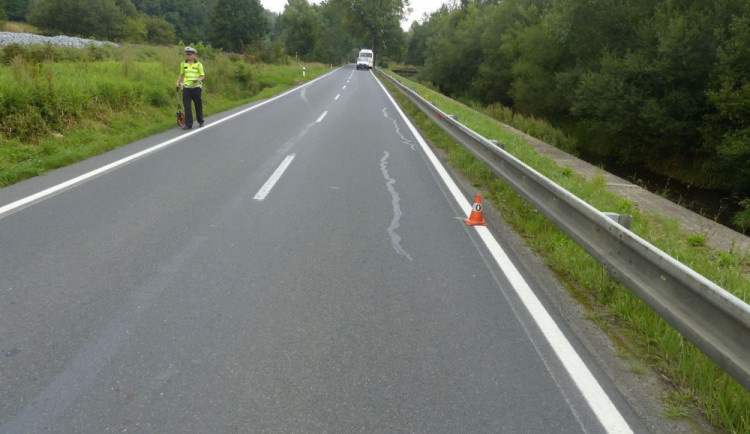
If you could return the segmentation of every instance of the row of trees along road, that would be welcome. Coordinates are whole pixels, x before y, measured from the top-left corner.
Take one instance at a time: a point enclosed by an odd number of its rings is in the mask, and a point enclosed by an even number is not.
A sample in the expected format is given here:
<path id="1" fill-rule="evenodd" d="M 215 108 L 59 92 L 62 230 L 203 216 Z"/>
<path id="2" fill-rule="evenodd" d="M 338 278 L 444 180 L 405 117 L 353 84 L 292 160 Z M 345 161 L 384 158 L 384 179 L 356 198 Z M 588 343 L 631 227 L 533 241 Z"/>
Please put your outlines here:
<path id="1" fill-rule="evenodd" d="M 405 44 L 405 34 L 399 23 L 405 16 L 408 0 L 327 0 L 318 5 L 312 5 L 306 0 L 288 0 L 283 13 L 278 15 L 264 9 L 259 0 L 0 0 L 0 23 L 5 19 L 29 22 L 45 33 L 98 38 L 118 42 L 172 44 L 182 41 L 189 43 L 201 43 L 232 52 L 283 52 L 304 60 L 338 64 L 345 61 L 352 61 L 359 48 L 368 47 L 385 56 L 399 60 Z"/>
<path id="2" fill-rule="evenodd" d="M 544 118 L 576 137 L 580 150 L 633 163 L 644 163 L 654 171 L 703 187 L 724 189 L 740 197 L 750 197 L 750 3 L 746 0 L 539 0 L 461 1 L 432 14 L 429 19 L 411 26 L 405 57 L 406 62 L 423 66 L 421 76 L 450 95 L 489 104 L 500 103 L 522 113 Z"/>

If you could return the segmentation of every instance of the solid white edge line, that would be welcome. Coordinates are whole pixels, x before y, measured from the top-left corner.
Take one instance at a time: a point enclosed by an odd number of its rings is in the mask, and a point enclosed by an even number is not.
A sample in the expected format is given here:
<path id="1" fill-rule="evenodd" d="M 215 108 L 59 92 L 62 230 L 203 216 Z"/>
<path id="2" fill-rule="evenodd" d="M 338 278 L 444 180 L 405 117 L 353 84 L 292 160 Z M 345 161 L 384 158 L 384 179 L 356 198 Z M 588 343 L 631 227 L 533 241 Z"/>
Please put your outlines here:
<path id="1" fill-rule="evenodd" d="M 608 433 L 633 433 L 631 428 L 591 372 L 544 307 L 500 245 L 487 228 L 482 226 L 474 226 L 493 257 L 530 314 L 601 424 Z M 411 131 L 440 177 L 461 209 L 467 210 L 467 218 L 473 206 L 460 190 L 441 163 L 386 89 L 378 79 L 378 83 Z"/>
<path id="2" fill-rule="evenodd" d="M 328 111 L 326 111 L 321 114 L 321 115 L 316 121 L 316 123 L 321 123 L 325 116 L 327 115 Z"/>
<path id="3" fill-rule="evenodd" d="M 263 201 L 267 196 L 289 166 L 295 157 L 295 154 L 290 154 L 285 158 L 266 182 L 259 190 L 254 197 L 254 200 Z"/>
<path id="4" fill-rule="evenodd" d="M 56 194 L 86 182 L 97 176 L 116 169 L 133 161 L 171 145 L 185 138 L 216 126 L 231 119 L 256 109 L 308 86 L 325 77 L 337 71 L 333 70 L 307 83 L 245 109 L 211 123 L 200 129 L 193 130 L 127 157 L 116 161 L 34 194 L 23 198 L 1 207 L 0 208 L 0 219 L 1 219 L 25 207 L 42 201 Z"/>

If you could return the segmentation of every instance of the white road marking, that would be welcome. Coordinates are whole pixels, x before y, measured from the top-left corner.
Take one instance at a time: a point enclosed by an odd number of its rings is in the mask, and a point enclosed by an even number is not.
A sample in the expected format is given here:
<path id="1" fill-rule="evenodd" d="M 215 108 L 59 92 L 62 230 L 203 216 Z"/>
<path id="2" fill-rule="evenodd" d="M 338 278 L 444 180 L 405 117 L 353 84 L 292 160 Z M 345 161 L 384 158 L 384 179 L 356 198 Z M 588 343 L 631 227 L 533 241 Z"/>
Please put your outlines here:
<path id="1" fill-rule="evenodd" d="M 474 226 L 498 265 L 540 330 L 574 382 L 599 421 L 608 433 L 633 433 L 630 427 L 591 372 L 544 307 L 487 227 L 481 226 Z M 461 191 L 411 122 L 396 103 L 380 81 L 378 83 L 407 125 L 460 208 L 465 210 L 468 218 L 471 208 L 471 204 Z"/>
<path id="2" fill-rule="evenodd" d="M 295 154 L 291 154 L 286 157 L 278 167 L 267 181 L 256 194 L 253 200 L 262 201 L 265 199 L 286 170 L 289 166 L 295 157 Z"/>
<path id="3" fill-rule="evenodd" d="M 248 108 L 213 122 L 206 124 L 203 128 L 193 130 L 127 157 L 101 167 L 92 171 L 46 189 L 37 193 L 18 200 L 4 206 L 0 207 L 0 219 L 24 208 L 47 199 L 55 195 L 89 181 L 98 176 L 114 170 L 125 165 L 171 145 L 185 138 L 205 131 L 231 119 L 256 109 L 297 91 L 303 89 L 317 81 L 336 71 L 334 70 L 309 82 Z"/>
<path id="4" fill-rule="evenodd" d="M 347 86 L 345 84 L 342 88 L 342 90 L 346 89 Z"/>
<path id="5" fill-rule="evenodd" d="M 328 111 L 326 111 L 321 114 L 321 115 L 316 121 L 316 123 L 321 123 L 325 116 L 327 115 Z"/>
<path id="6" fill-rule="evenodd" d="M 334 99 L 337 100 L 339 99 L 341 95 L 339 94 L 338 93 Z"/>

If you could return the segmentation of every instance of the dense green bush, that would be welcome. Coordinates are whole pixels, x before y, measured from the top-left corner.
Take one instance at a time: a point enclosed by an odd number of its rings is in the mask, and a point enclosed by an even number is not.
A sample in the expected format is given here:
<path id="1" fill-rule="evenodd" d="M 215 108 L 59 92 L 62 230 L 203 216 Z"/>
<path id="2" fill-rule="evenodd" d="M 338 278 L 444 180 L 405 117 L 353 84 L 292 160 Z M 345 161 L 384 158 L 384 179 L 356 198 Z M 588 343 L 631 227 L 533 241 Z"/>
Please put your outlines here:
<path id="1" fill-rule="evenodd" d="M 487 105 L 499 103 L 525 115 L 543 118 L 577 137 L 577 146 L 593 154 L 648 166 L 655 171 L 703 187 L 726 189 L 741 197 L 750 197 L 750 61 L 750 4 L 746 0 L 698 1 L 644 0 L 621 2 L 586 0 L 506 0 L 501 2 L 475 0 L 444 7 L 411 29 L 405 57 L 424 64 L 420 76 L 451 96 L 469 98 Z"/>
<path id="2" fill-rule="evenodd" d="M 8 18 L 8 14 L 6 12 L 6 8 L 7 8 L 6 4 L 6 0 L 0 0 L 0 28 L 6 22 Z"/>
<path id="3" fill-rule="evenodd" d="M 183 0 L 179 2 L 164 1 L 120 0 L 37 0 L 26 4 L 26 0 L 12 0 L 13 19 L 27 21 L 46 33 L 55 34 L 59 33 L 122 42 L 161 44 L 172 44 L 180 37 L 189 36 L 203 41 L 206 37 L 208 25 L 209 5 L 200 0 Z"/>

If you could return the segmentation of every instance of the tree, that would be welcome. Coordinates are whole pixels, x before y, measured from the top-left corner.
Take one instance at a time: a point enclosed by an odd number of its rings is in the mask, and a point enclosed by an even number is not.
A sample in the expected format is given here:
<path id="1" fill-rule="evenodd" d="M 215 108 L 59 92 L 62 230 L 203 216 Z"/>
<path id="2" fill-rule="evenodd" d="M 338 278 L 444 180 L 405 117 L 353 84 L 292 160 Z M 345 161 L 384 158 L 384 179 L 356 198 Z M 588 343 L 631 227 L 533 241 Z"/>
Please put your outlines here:
<path id="1" fill-rule="evenodd" d="M 288 0 L 283 13 L 280 18 L 280 24 L 282 39 L 284 40 L 287 53 L 297 55 L 306 60 L 314 60 L 316 46 L 319 42 L 321 30 L 323 24 L 321 18 L 313 7 L 305 0 Z"/>
<path id="2" fill-rule="evenodd" d="M 480 38 L 482 57 L 476 77 L 471 84 L 470 94 L 478 100 L 487 104 L 500 103 L 505 106 L 512 107 L 514 103 L 510 92 L 514 77 L 512 70 L 513 63 L 521 54 L 514 49 L 512 43 L 516 38 L 516 34 L 524 28 L 536 23 L 539 18 L 539 10 L 544 6 L 538 1 L 531 0 L 517 1 L 505 1 L 496 6 L 484 8 L 482 14 L 485 18 L 481 27 L 483 31 Z"/>
<path id="3" fill-rule="evenodd" d="M 258 42 L 268 33 L 269 25 L 265 17 L 263 8 L 258 0 L 218 0 L 211 16 L 211 43 L 215 46 L 220 47 L 227 51 L 234 52 L 240 52 L 254 43 Z"/>
<path id="4" fill-rule="evenodd" d="M 5 0 L 5 10 L 7 13 L 8 19 L 16 21 L 25 21 L 28 10 L 29 4 L 29 0 Z M 0 4 L 2 4 L 1 0 Z"/>
<path id="5" fill-rule="evenodd" d="M 137 9 L 134 5 L 131 0 L 115 0 L 115 5 L 125 17 L 129 18 L 133 18 L 137 17 L 138 13 Z"/>
<path id="6" fill-rule="evenodd" d="M 356 55 L 361 45 L 345 28 L 343 23 L 346 11 L 330 3 L 323 3 L 319 8 L 319 12 L 323 23 L 321 29 L 319 42 L 317 45 L 316 51 L 320 57 L 320 60 L 324 60 L 328 63 L 335 64 L 352 61 Z"/>
<path id="7" fill-rule="evenodd" d="M 137 16 L 128 18 L 121 35 L 122 40 L 133 43 L 148 43 L 158 45 L 166 45 L 173 44 L 176 40 L 174 27 L 163 19 L 142 14 L 138 14 Z"/>
<path id="8" fill-rule="evenodd" d="M 742 13 L 734 16 L 726 30 L 718 34 L 722 41 L 718 50 L 718 60 L 711 78 L 711 85 L 707 93 L 709 101 L 716 111 L 708 117 L 708 124 L 705 130 L 706 140 L 715 148 L 713 163 L 721 172 L 731 174 L 726 181 L 735 193 L 746 197 L 750 196 L 750 78 L 747 73 L 750 69 L 750 5 Z"/>
<path id="9" fill-rule="evenodd" d="M 39 0 L 33 3 L 29 16 L 30 23 L 48 32 L 60 33 L 85 37 L 95 37 L 109 39 L 117 39 L 120 35 L 127 17 L 117 5 L 115 0 Z"/>
<path id="10" fill-rule="evenodd" d="M 425 61 L 428 40 L 430 36 L 428 25 L 414 21 L 411 26 L 407 36 L 406 50 L 403 59 L 407 64 L 418 66 L 424 65 Z"/>
<path id="11" fill-rule="evenodd" d="M 699 0 L 691 2 L 661 2 L 650 16 L 639 20 L 629 47 L 624 50 L 607 50 L 599 66 L 582 75 L 582 79 L 575 87 L 576 96 L 571 108 L 572 112 L 586 127 L 590 149 L 612 153 L 623 160 L 647 164 L 651 169 L 664 174 L 676 167 L 692 167 L 703 164 L 710 153 L 706 148 L 702 134 L 702 126 L 711 110 L 706 93 L 708 78 L 716 62 L 716 28 L 724 25 L 727 12 L 715 7 L 714 2 L 707 0 Z"/>
<path id="12" fill-rule="evenodd" d="M 377 56 L 380 51 L 393 52 L 401 49 L 403 42 L 403 31 L 400 26 L 400 21 L 405 18 L 409 0 L 330 0 L 330 3 L 344 11 L 343 24 L 352 34 L 361 38 L 363 43 L 375 51 Z"/>
<path id="13" fill-rule="evenodd" d="M 163 18 L 144 15 L 143 14 L 142 19 L 146 29 L 146 41 L 152 44 L 159 45 L 167 45 L 172 44 L 177 40 L 174 27 Z"/>
<path id="14" fill-rule="evenodd" d="M 142 17 L 135 18 L 128 18 L 120 36 L 123 41 L 133 43 L 143 43 L 146 39 L 148 32 Z"/>
<path id="15" fill-rule="evenodd" d="M 132 0 L 138 11 L 147 15 L 163 19 L 172 25 L 177 39 L 185 41 L 203 41 L 207 39 L 209 33 L 210 21 L 210 12 L 214 10 L 215 0 Z"/>
<path id="16" fill-rule="evenodd" d="M 455 96 L 463 96 L 476 76 L 481 57 L 480 37 L 482 30 L 480 22 L 480 10 L 474 3 L 470 3 L 465 6 L 452 12 L 445 6 L 437 13 L 432 15 L 432 20 L 435 20 L 434 36 L 428 40 L 424 73 L 425 77 L 437 84 L 444 93 Z"/>
<path id="17" fill-rule="evenodd" d="M 513 80 L 509 92 L 516 109 L 521 112 L 553 120 L 564 119 L 569 109 L 566 86 L 562 86 L 558 78 L 567 73 L 578 62 L 568 50 L 567 42 L 575 30 L 562 17 L 563 1 L 549 1 L 529 5 L 525 20 L 527 24 L 512 31 L 504 42 L 502 48 L 512 61 L 511 70 Z"/>

